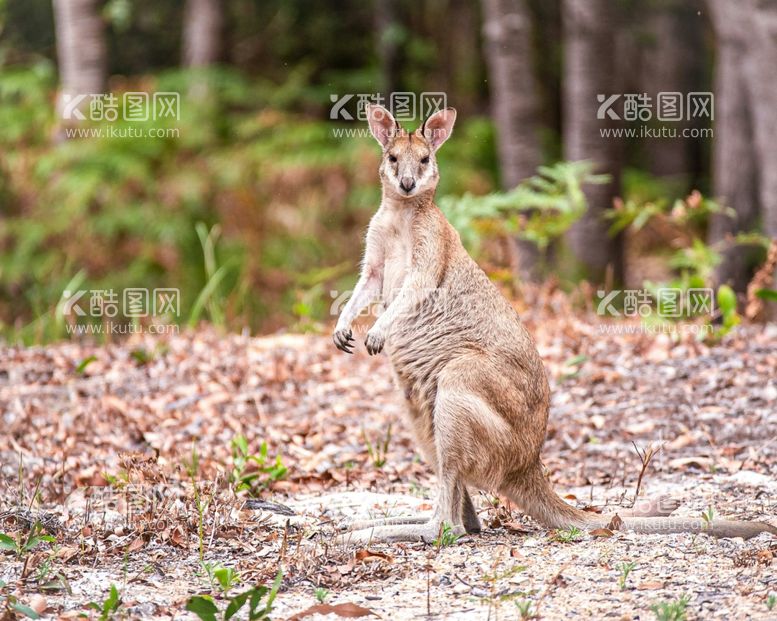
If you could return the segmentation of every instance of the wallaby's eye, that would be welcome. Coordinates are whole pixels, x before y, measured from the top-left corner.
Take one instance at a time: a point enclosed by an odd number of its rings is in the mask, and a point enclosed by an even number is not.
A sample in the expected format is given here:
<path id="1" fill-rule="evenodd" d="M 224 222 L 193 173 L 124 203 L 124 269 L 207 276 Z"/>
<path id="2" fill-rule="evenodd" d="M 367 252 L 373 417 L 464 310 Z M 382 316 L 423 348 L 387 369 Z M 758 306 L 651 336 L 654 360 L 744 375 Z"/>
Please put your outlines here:
<path id="1" fill-rule="evenodd" d="M 396 162 L 397 162 L 397 157 L 393 155 L 389 155 L 389 161 L 393 163 Z"/>
<path id="2" fill-rule="evenodd" d="M 424 157 L 419 161 L 423 164 L 428 164 L 429 162 L 429 157 L 427 156 L 425 157 Z"/>

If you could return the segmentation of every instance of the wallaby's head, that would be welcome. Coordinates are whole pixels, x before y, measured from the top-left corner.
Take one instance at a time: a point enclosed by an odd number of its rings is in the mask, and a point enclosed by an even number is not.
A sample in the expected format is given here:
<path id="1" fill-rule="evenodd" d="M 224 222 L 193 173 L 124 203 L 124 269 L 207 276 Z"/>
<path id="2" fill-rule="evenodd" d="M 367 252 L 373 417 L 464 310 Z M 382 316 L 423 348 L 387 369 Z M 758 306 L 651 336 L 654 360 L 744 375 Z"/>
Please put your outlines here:
<path id="1" fill-rule="evenodd" d="M 435 112 L 414 132 L 408 132 L 401 127 L 388 110 L 378 105 L 370 105 L 366 108 L 370 131 L 383 148 L 382 160 L 379 171 L 384 190 L 392 198 L 405 199 L 436 190 L 439 177 L 435 154 L 438 149 L 450 136 L 456 117 L 456 109 L 448 108 Z"/>

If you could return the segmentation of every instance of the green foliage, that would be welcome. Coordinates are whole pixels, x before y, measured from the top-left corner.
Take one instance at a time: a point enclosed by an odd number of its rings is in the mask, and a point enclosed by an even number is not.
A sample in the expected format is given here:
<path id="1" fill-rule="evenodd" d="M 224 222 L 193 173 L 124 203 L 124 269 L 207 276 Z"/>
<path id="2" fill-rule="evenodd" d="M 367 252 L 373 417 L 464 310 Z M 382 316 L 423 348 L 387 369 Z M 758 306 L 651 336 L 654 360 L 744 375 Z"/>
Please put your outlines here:
<path id="1" fill-rule="evenodd" d="M 42 525 L 36 521 L 26 535 L 20 531 L 15 539 L 9 535 L 0 533 L 0 550 L 5 550 L 13 552 L 17 557 L 21 559 L 27 556 L 36 547 L 42 543 L 54 543 L 56 540 L 53 536 L 42 534 Z"/>
<path id="2" fill-rule="evenodd" d="M 201 565 L 208 578 L 212 589 L 218 587 L 224 596 L 228 596 L 230 591 L 241 582 L 239 575 L 233 568 L 223 567 L 209 562 L 205 562 Z"/>
<path id="3" fill-rule="evenodd" d="M 737 311 L 737 302 L 736 293 L 727 285 L 722 285 L 718 288 L 717 295 L 717 303 L 719 311 L 721 315 L 721 324 L 716 330 L 716 336 L 723 336 L 730 332 L 734 327 L 740 323 L 741 319 Z"/>
<path id="4" fill-rule="evenodd" d="M 570 543 L 582 540 L 584 534 L 580 529 L 575 526 L 569 526 L 568 528 L 556 530 L 551 538 L 555 541 L 563 543 Z"/>
<path id="5" fill-rule="evenodd" d="M 633 570 L 636 566 L 636 562 L 623 562 L 617 567 L 620 573 L 618 582 L 621 590 L 623 590 L 626 588 L 626 584 L 628 577 Z"/>
<path id="6" fill-rule="evenodd" d="M 39 619 L 40 617 L 36 611 L 21 602 L 15 595 L 5 592 L 7 584 L 2 580 L 0 580 L 0 611 L 3 619 L 15 619 L 17 614 L 30 619 Z"/>
<path id="7" fill-rule="evenodd" d="M 684 621 L 686 618 L 686 612 L 687 606 L 690 601 L 690 596 L 686 594 L 677 600 L 670 602 L 662 602 L 652 605 L 650 609 L 659 621 Z"/>
<path id="8" fill-rule="evenodd" d="M 459 232 L 465 245 L 475 251 L 485 234 L 509 234 L 534 242 L 541 248 L 545 248 L 554 240 L 560 238 L 586 211 L 586 201 L 582 186 L 589 184 L 606 183 L 609 176 L 593 174 L 593 165 L 586 161 L 574 162 L 560 162 L 550 166 L 538 167 L 538 174 L 524 181 L 511 191 L 478 196 L 468 193 L 460 197 L 446 196 L 440 199 L 439 205 L 451 223 Z"/>
<path id="9" fill-rule="evenodd" d="M 186 610 L 193 613 L 202 621 L 216 621 L 220 619 L 227 621 L 235 616 L 247 603 L 248 607 L 247 611 L 249 621 L 256 621 L 267 620 L 272 610 L 272 606 L 282 582 L 282 572 L 279 571 L 271 587 L 263 585 L 255 586 L 242 593 L 227 599 L 227 605 L 222 613 L 212 597 L 205 595 L 194 596 L 187 601 Z"/>
<path id="10" fill-rule="evenodd" d="M 770 593 L 767 598 L 766 600 L 766 604 L 767 610 L 772 611 L 777 603 L 777 597 L 774 593 Z"/>
<path id="11" fill-rule="evenodd" d="M 101 621 L 108 621 L 114 618 L 117 614 L 122 604 L 122 601 L 118 589 L 112 583 L 109 594 L 104 601 L 100 603 L 94 602 L 90 602 L 87 607 L 94 610 L 99 614 L 98 619 Z"/>
<path id="12" fill-rule="evenodd" d="M 619 203 L 613 208 L 606 212 L 606 217 L 613 222 L 609 230 L 613 234 L 629 229 L 636 231 L 643 229 L 651 220 L 657 217 L 665 217 L 679 228 L 685 230 L 705 223 L 712 214 L 723 214 L 734 217 L 735 213 L 732 209 L 724 206 L 696 192 L 685 200 L 677 199 L 671 203 L 665 198 L 643 201 L 632 199 Z"/>
<path id="13" fill-rule="evenodd" d="M 381 468 L 385 465 L 388 452 L 388 448 L 391 440 L 392 426 L 389 422 L 384 438 L 380 439 L 373 445 L 367 436 L 363 427 L 362 430 L 362 437 L 367 449 L 368 454 L 373 465 L 377 468 Z"/>
<path id="14" fill-rule="evenodd" d="M 203 318 L 232 330 L 263 330 L 296 323 L 303 329 L 313 329 L 329 315 L 328 291 L 349 289 L 361 247 L 353 243 L 378 205 L 380 196 L 377 175 L 379 150 L 373 139 L 365 136 L 334 137 L 334 123 L 278 111 L 267 98 L 288 98 L 281 91 L 297 86 L 268 89 L 262 80 L 251 79 L 233 69 L 171 71 L 145 78 L 141 88 L 129 83 L 126 90 L 181 92 L 180 120 L 121 121 L 87 121 L 82 125 L 103 135 L 52 142 L 57 122 L 53 107 L 55 76 L 51 62 L 0 72 L 0 141 L 5 147 L 0 169 L 0 203 L 7 205 L 0 237 L 0 336 L 29 345 L 69 337 L 62 311 L 64 291 L 108 289 L 119 292 L 131 287 L 180 289 L 181 316 L 163 318 L 171 322 L 192 325 Z M 441 151 L 441 194 L 491 190 L 494 181 L 493 126 L 485 119 L 462 121 L 448 148 Z M 205 77 L 212 86 L 206 98 L 188 97 L 192 85 Z M 123 20 L 126 3 L 115 0 L 107 8 L 110 21 Z M 110 137 L 106 129 L 142 132 L 144 138 Z M 148 138 L 149 132 L 168 132 L 161 137 Z M 308 88 L 303 71 L 299 88 Z M 469 148 L 454 148 L 459 139 Z M 78 321 L 100 322 L 87 316 Z M 315 93 L 328 103 L 328 94 Z M 348 128 L 365 129 L 353 122 Z"/>
<path id="15" fill-rule="evenodd" d="M 314 596 L 319 603 L 323 604 L 329 595 L 329 590 L 325 588 L 321 587 L 317 587 L 314 592 Z"/>
<path id="16" fill-rule="evenodd" d="M 433 542 L 433 544 L 438 550 L 442 547 L 446 547 L 454 545 L 458 542 L 460 535 L 456 534 L 450 524 L 446 522 L 443 522 L 438 536 Z"/>
<path id="17" fill-rule="evenodd" d="M 80 361 L 75 370 L 76 374 L 83 374 L 89 365 L 97 360 L 97 356 L 91 355 L 86 357 Z"/>
<path id="18" fill-rule="evenodd" d="M 250 453 L 247 439 L 242 435 L 236 435 L 231 442 L 233 462 L 233 468 L 230 474 L 230 481 L 235 492 L 247 491 L 252 496 L 257 496 L 272 483 L 285 477 L 288 469 L 283 465 L 281 456 L 277 455 L 275 460 L 268 460 L 268 447 L 266 442 L 261 443 L 258 454 Z"/>
<path id="19" fill-rule="evenodd" d="M 714 510 L 712 506 L 709 506 L 706 511 L 702 512 L 702 518 L 704 521 L 705 528 L 710 528 L 714 519 Z"/>
<path id="20" fill-rule="evenodd" d="M 534 602 L 532 600 L 524 599 L 515 601 L 515 604 L 518 610 L 521 619 L 532 619 L 537 617 L 535 610 Z"/>

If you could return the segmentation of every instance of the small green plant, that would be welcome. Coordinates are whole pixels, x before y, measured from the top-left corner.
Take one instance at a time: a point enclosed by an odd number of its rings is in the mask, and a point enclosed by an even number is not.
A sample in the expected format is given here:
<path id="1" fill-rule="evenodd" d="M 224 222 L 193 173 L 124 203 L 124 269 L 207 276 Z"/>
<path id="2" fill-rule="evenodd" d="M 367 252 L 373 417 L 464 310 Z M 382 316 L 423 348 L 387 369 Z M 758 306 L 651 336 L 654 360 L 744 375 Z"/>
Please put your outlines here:
<path id="1" fill-rule="evenodd" d="M 710 528 L 714 519 L 715 514 L 712 506 L 709 506 L 706 511 L 702 512 L 702 520 L 703 518 L 705 528 Z"/>
<path id="2" fill-rule="evenodd" d="M 93 602 L 88 603 L 88 608 L 95 610 L 99 615 L 99 621 L 109 621 L 117 614 L 122 603 L 119 592 L 116 586 L 112 583 L 108 597 L 101 603 Z"/>
<path id="3" fill-rule="evenodd" d="M 22 615 L 27 618 L 34 619 L 40 619 L 39 615 L 35 610 L 20 602 L 16 596 L 5 593 L 6 583 L 0 579 L 0 612 L 3 619 L 15 619 L 18 615 Z"/>
<path id="4" fill-rule="evenodd" d="M 223 567 L 208 562 L 202 563 L 202 567 L 209 579 L 212 590 L 219 589 L 223 594 L 226 597 L 233 588 L 241 582 L 238 574 L 233 568 Z"/>
<path id="5" fill-rule="evenodd" d="M 266 442 L 261 443 L 258 455 L 250 453 L 247 439 L 242 435 L 238 435 L 233 438 L 231 443 L 233 462 L 233 468 L 229 478 L 235 493 L 246 491 L 252 496 L 257 496 L 261 490 L 266 489 L 271 483 L 284 478 L 288 471 L 287 467 L 283 465 L 281 456 L 277 455 L 274 461 L 268 461 L 268 447 Z"/>
<path id="6" fill-rule="evenodd" d="M 192 444 L 191 458 L 189 462 L 184 462 L 186 470 L 192 484 L 194 497 L 194 502 L 198 517 L 198 527 L 199 559 L 202 564 L 204 557 L 204 516 L 211 501 L 203 499 L 197 479 L 199 471 L 199 456 L 195 444 Z"/>
<path id="7" fill-rule="evenodd" d="M 376 468 L 381 468 L 385 465 L 388 451 L 388 447 L 390 442 L 392 429 L 391 423 L 389 423 L 386 431 L 386 435 L 373 446 L 363 428 L 362 431 L 362 436 L 364 441 L 371 461 Z"/>
<path id="8" fill-rule="evenodd" d="M 248 621 L 261 621 L 270 619 L 269 615 L 272 611 L 272 606 L 281 584 L 283 572 L 279 571 L 271 587 L 263 585 L 256 586 L 228 599 L 226 608 L 221 611 L 212 597 L 207 595 L 194 596 L 187 601 L 186 610 L 193 613 L 202 621 L 216 621 L 220 619 L 224 621 L 231 619 L 248 603 Z"/>
<path id="9" fill-rule="evenodd" d="M 325 588 L 321 587 L 317 587 L 314 592 L 314 596 L 319 603 L 323 604 L 329 595 L 329 590 Z"/>
<path id="10" fill-rule="evenodd" d="M 727 285 L 720 285 L 717 292 L 717 302 L 721 317 L 721 324 L 716 331 L 716 335 L 720 337 L 724 336 L 740 323 L 741 318 L 737 311 L 737 302 L 736 293 Z"/>
<path id="11" fill-rule="evenodd" d="M 41 534 L 42 528 L 40 522 L 35 522 L 29 532 L 25 535 L 20 532 L 15 539 L 6 534 L 0 534 L 0 549 L 8 550 L 12 552 L 20 559 L 24 558 L 38 545 L 45 542 L 51 543 L 55 542 L 55 538 L 49 535 Z"/>
<path id="12" fill-rule="evenodd" d="M 570 358 L 565 361 L 564 367 L 570 370 L 562 374 L 561 380 L 571 379 L 577 377 L 580 373 L 583 367 L 584 363 L 588 361 L 588 356 L 581 354 Z"/>
<path id="13" fill-rule="evenodd" d="M 766 601 L 766 606 L 769 611 L 772 611 L 777 603 L 777 597 L 774 593 L 770 593 L 767 598 Z"/>
<path id="14" fill-rule="evenodd" d="M 219 266 L 217 259 L 217 251 L 218 241 L 221 235 L 221 228 L 218 224 L 209 229 L 203 222 L 199 222 L 194 226 L 199 239 L 203 255 L 206 280 L 206 283 L 194 303 L 188 321 L 189 328 L 196 326 L 204 309 L 207 309 L 211 322 L 216 326 L 221 328 L 225 327 L 225 315 L 226 295 L 222 288 L 222 282 L 234 269 L 234 264 L 229 262 Z"/>
<path id="15" fill-rule="evenodd" d="M 514 602 L 517 608 L 521 619 L 532 619 L 537 616 L 535 612 L 534 603 L 533 601 L 526 599 Z"/>
<path id="16" fill-rule="evenodd" d="M 633 570 L 636 566 L 636 562 L 622 562 L 618 567 L 620 574 L 618 582 L 621 590 L 625 590 L 628 577 Z"/>
<path id="17" fill-rule="evenodd" d="M 144 366 L 153 361 L 155 357 L 154 353 L 142 347 L 134 349 L 130 352 L 130 355 L 137 364 L 139 366 Z"/>
<path id="18" fill-rule="evenodd" d="M 690 596 L 687 594 L 672 602 L 662 602 L 654 604 L 650 608 L 659 621 L 684 621 L 686 618 L 686 612 L 687 606 L 690 601 Z"/>
<path id="19" fill-rule="evenodd" d="M 84 374 L 85 370 L 89 365 L 97 360 L 97 356 L 91 355 L 80 361 L 75 370 L 76 373 L 80 375 Z"/>
<path id="20" fill-rule="evenodd" d="M 569 526 L 568 528 L 556 530 L 552 537 L 552 540 L 563 543 L 570 543 L 578 541 L 582 539 L 584 533 L 578 528 L 574 526 Z"/>
<path id="21" fill-rule="evenodd" d="M 441 526 L 438 538 L 433 541 L 433 545 L 437 547 L 438 551 L 442 547 L 450 546 L 456 544 L 460 537 L 461 536 L 454 532 L 451 525 L 447 522 L 443 522 Z"/>

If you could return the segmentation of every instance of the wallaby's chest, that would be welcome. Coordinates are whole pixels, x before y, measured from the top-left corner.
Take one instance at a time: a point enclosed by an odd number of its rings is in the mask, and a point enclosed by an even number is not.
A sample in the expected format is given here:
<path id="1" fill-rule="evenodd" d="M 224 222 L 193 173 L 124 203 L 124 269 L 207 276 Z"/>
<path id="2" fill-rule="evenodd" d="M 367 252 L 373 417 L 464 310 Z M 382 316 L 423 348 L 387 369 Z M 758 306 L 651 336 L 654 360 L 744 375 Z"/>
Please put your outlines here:
<path id="1" fill-rule="evenodd" d="M 383 284 L 382 295 L 383 301 L 386 306 L 390 304 L 398 294 L 411 267 L 413 248 L 412 221 L 409 215 L 398 213 L 387 213 L 381 223 L 381 234 L 380 238 L 383 245 Z"/>

